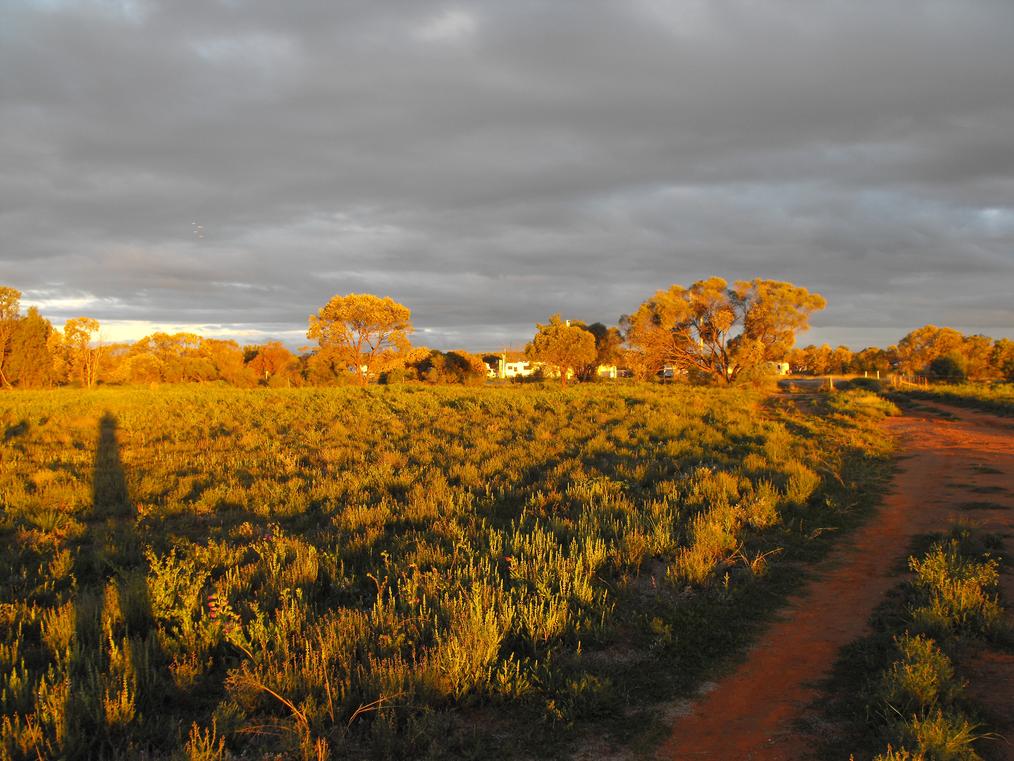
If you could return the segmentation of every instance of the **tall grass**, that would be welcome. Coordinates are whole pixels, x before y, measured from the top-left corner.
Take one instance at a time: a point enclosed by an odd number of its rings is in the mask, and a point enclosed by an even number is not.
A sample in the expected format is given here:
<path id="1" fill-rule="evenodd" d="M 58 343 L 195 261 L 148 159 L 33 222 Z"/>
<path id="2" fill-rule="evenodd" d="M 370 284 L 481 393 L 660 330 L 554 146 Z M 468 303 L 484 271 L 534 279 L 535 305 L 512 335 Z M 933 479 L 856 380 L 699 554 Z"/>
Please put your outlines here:
<path id="1" fill-rule="evenodd" d="M 659 644 L 639 654 L 645 664 L 668 647 L 690 647 L 712 622 L 706 600 L 729 604 L 759 579 L 789 541 L 805 541 L 810 523 L 824 525 L 845 514 L 869 476 L 865 464 L 887 452 L 870 416 L 836 410 L 819 417 L 773 408 L 757 392 L 677 387 L 427 389 L 408 387 L 239 391 L 209 387 L 11 393 L 0 400 L 0 759 L 177 757 L 215 759 L 269 752 L 291 757 L 461 755 L 464 747 L 501 747 L 502 727 L 562 726 L 618 708 L 628 687 L 609 665 L 609 651 L 633 634 Z M 494 708 L 496 718 L 485 735 L 462 717 Z"/>
<path id="2" fill-rule="evenodd" d="M 899 630 L 887 651 L 889 660 L 868 691 L 868 715 L 873 716 L 878 733 L 886 739 L 887 747 L 874 761 L 974 761 L 980 758 L 976 745 L 989 734 L 971 718 L 963 694 L 964 686 L 950 653 L 968 649 L 973 643 L 991 640 L 1001 634 L 1003 612 L 998 599 L 998 561 L 982 551 L 972 535 L 959 529 L 954 537 L 934 543 L 927 552 L 908 561 L 915 578 L 903 588 L 906 605 L 895 625 Z"/>
<path id="3" fill-rule="evenodd" d="M 938 401 L 976 408 L 1006 416 L 1014 415 L 1014 383 L 965 383 L 961 384 L 944 384 L 934 385 L 925 389 L 907 389 L 902 393 L 912 398 Z"/>

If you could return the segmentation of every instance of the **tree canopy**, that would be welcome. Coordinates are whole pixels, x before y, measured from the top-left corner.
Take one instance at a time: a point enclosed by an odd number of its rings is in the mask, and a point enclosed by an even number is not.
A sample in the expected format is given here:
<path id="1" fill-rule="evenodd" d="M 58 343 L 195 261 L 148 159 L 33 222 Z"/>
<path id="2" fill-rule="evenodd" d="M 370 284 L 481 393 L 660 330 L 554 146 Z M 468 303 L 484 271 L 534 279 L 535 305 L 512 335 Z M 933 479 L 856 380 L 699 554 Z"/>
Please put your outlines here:
<path id="1" fill-rule="evenodd" d="M 591 380 L 595 378 L 599 366 L 616 364 L 622 355 L 623 335 L 617 327 L 609 327 L 599 321 L 588 325 L 577 323 L 577 325 L 590 333 L 595 339 L 596 356 L 591 362 L 578 369 L 577 374 L 581 380 Z"/>
<path id="2" fill-rule="evenodd" d="M 314 315 L 310 316 L 307 337 L 318 342 L 321 353 L 327 355 L 330 361 L 353 371 L 363 384 L 371 374 L 378 374 L 395 361 L 397 356 L 410 347 L 408 336 L 412 331 L 409 309 L 388 297 L 383 298 L 370 294 L 354 294 L 336 295 Z"/>
<path id="3" fill-rule="evenodd" d="M 568 373 L 575 372 L 593 362 L 597 355 L 595 336 L 583 327 L 562 320 L 559 314 L 553 314 L 548 324 L 537 324 L 538 330 L 532 341 L 527 345 L 525 353 L 532 360 L 542 362 L 559 372 L 561 383 L 565 386 Z"/>
<path id="4" fill-rule="evenodd" d="M 100 326 L 98 321 L 93 318 L 80 317 L 68 320 L 64 327 L 64 342 L 68 355 L 68 364 L 76 374 L 82 385 L 89 388 L 94 386 L 98 378 L 99 359 L 101 352 L 99 347 L 91 345 L 96 339 Z"/>
<path id="5" fill-rule="evenodd" d="M 897 352 L 901 369 L 911 373 L 923 372 L 934 359 L 959 350 L 963 342 L 963 336 L 959 331 L 948 327 L 939 327 L 929 324 L 912 331 L 902 338 L 897 345 Z"/>
<path id="6" fill-rule="evenodd" d="M 565 321 L 556 313 L 538 331 L 524 352 L 552 377 L 594 380 L 600 365 L 619 365 L 626 375 L 649 379 L 669 365 L 690 381 L 729 382 L 767 372 L 766 362 L 788 362 L 793 371 L 812 374 L 897 373 L 920 375 L 935 380 L 1014 381 L 1014 341 L 961 333 L 953 328 L 925 325 L 910 332 L 893 347 L 868 347 L 856 353 L 844 346 L 819 345 L 792 349 L 797 333 L 808 328 L 811 314 L 825 306 L 823 297 L 791 283 L 759 279 L 731 284 L 715 276 L 686 287 L 677 284 L 659 291 L 620 321 L 621 329 L 598 322 Z M 153 333 L 132 343 L 102 344 L 97 320 L 88 317 L 73 318 L 59 331 L 34 306 L 21 313 L 20 290 L 0 285 L 0 388 L 35 388 L 73 382 L 89 388 L 98 383 L 226 383 L 239 387 L 320 385 L 375 380 L 383 382 L 484 383 L 489 369 L 483 358 L 462 350 L 442 351 L 410 346 L 411 310 L 391 299 L 368 294 L 336 295 L 309 319 L 307 336 L 319 344 L 298 357 L 278 340 L 241 348 L 236 342 L 189 333 Z M 484 356 L 491 365 L 501 359 L 498 353 Z"/>
<path id="7" fill-rule="evenodd" d="M 685 370 L 695 370 L 729 383 L 742 374 L 768 361 L 782 361 L 794 343 L 796 333 L 809 327 L 809 315 L 827 305 L 823 297 L 791 283 L 769 280 L 738 281 L 730 287 L 723 278 L 714 277 L 694 283 L 688 288 L 678 285 L 659 291 L 633 314 L 623 319 L 628 344 L 642 355 L 645 366 L 655 373 L 667 364 Z"/>
<path id="8" fill-rule="evenodd" d="M 0 286 L 0 385 L 8 389 L 12 385 L 8 379 L 6 371 L 7 360 L 11 353 L 11 342 L 17 322 L 20 316 L 20 291 L 6 286 Z"/>
<path id="9" fill-rule="evenodd" d="M 249 366 L 259 379 L 270 385 L 288 385 L 298 366 L 298 360 L 281 342 L 274 341 L 255 348 L 249 362 Z"/>
<path id="10" fill-rule="evenodd" d="M 6 363 L 6 376 L 12 384 L 22 388 L 37 388 L 51 385 L 55 379 L 54 358 L 50 351 L 50 341 L 54 332 L 51 323 L 41 315 L 36 307 L 30 307 L 25 315 L 16 322 L 11 335 L 9 356 Z"/>

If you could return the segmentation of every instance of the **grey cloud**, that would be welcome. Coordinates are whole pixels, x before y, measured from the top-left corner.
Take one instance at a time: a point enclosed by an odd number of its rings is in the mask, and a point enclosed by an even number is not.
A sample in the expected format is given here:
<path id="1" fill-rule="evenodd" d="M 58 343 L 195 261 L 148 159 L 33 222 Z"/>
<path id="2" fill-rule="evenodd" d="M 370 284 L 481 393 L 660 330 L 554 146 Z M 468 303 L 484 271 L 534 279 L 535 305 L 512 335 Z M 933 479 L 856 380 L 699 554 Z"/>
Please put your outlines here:
<path id="1" fill-rule="evenodd" d="M 1005 336 L 1014 330 L 1014 77 L 1014 6 L 1004 0 L 897 0 L 875 4 L 728 0 L 472 3 L 408 2 L 37 2 L 7 0 L 0 47 L 0 279 L 33 293 L 92 297 L 96 317 L 271 330 L 290 336 L 330 294 L 360 290 L 389 294 L 411 306 L 424 343 L 484 348 L 521 340 L 555 310 L 587 320 L 614 321 L 658 288 L 712 274 L 792 279 L 824 293 L 831 304 L 807 339 L 870 343 L 930 321 Z M 51 299 L 54 320 L 75 314 Z"/>

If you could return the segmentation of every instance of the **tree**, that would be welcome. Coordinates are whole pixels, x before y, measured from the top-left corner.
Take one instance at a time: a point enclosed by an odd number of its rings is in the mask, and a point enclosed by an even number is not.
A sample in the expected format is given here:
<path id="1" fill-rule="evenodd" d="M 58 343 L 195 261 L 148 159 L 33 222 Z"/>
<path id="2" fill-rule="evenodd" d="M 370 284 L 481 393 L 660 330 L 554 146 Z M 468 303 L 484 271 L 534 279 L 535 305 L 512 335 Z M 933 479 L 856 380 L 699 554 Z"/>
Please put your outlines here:
<path id="1" fill-rule="evenodd" d="M 902 370 L 909 373 L 917 373 L 925 371 L 934 359 L 953 353 L 959 353 L 963 345 L 963 336 L 959 331 L 948 327 L 941 328 L 934 325 L 926 325 L 912 331 L 899 341 L 897 348 L 898 358 Z"/>
<path id="2" fill-rule="evenodd" d="M 1009 382 L 1014 382 L 1014 341 L 1004 338 L 995 341 L 991 358 L 991 365 L 994 369 L 994 372 L 1001 378 Z"/>
<path id="3" fill-rule="evenodd" d="M 408 336 L 412 331 L 409 309 L 388 297 L 383 298 L 370 294 L 349 294 L 344 296 L 336 295 L 314 315 L 310 316 L 307 337 L 318 342 L 321 354 L 325 354 L 332 365 L 341 365 L 355 373 L 361 384 L 365 384 L 370 373 L 378 374 L 386 367 L 396 362 L 399 354 L 410 347 Z"/>
<path id="4" fill-rule="evenodd" d="M 683 370 L 701 372 L 731 384 L 743 372 L 755 369 L 765 361 L 782 361 L 793 346 L 796 333 L 809 328 L 809 315 L 827 305 L 823 297 L 791 283 L 759 279 L 736 282 L 731 288 L 722 278 L 715 277 L 693 283 L 688 289 L 678 285 L 659 291 L 633 314 L 623 319 L 628 344 L 646 357 L 646 363 L 657 371 L 667 364 Z"/>
<path id="5" fill-rule="evenodd" d="M 98 340 L 99 322 L 92 318 L 81 317 L 68 320 L 64 327 L 64 344 L 68 353 L 69 364 L 80 380 L 83 386 L 90 388 L 94 386 L 97 380 L 101 350 L 101 344 L 91 345 Z"/>
<path id="6" fill-rule="evenodd" d="M 566 385 L 567 374 L 594 362 L 597 353 L 594 335 L 587 330 L 562 320 L 559 314 L 553 314 L 548 325 L 537 324 L 538 331 L 525 350 L 525 354 L 532 360 L 545 363 L 559 372 L 562 385 Z"/>
<path id="7" fill-rule="evenodd" d="M 259 380 L 271 386 L 274 379 L 279 379 L 284 383 L 288 383 L 291 375 L 295 372 L 298 366 L 298 360 L 281 342 L 273 341 L 257 347 L 252 347 L 254 351 L 253 356 L 248 360 L 248 364 Z"/>
<path id="8" fill-rule="evenodd" d="M 53 331 L 52 324 L 41 315 L 36 307 L 30 307 L 24 317 L 16 321 L 10 340 L 10 351 L 7 361 L 7 376 L 10 382 L 22 388 L 37 388 L 50 385 L 54 379 L 53 357 L 50 353 L 48 344 Z"/>
<path id="9" fill-rule="evenodd" d="M 927 372 L 933 379 L 951 383 L 960 383 L 968 379 L 966 359 L 956 352 L 942 356 L 936 357 L 927 365 Z"/>
<path id="10" fill-rule="evenodd" d="M 577 374 L 581 380 L 591 380 L 595 378 L 599 366 L 615 364 L 621 358 L 623 339 L 622 333 L 615 327 L 609 327 L 599 321 L 586 326 L 582 322 L 576 325 L 589 332 L 595 338 L 596 355 L 592 362 L 578 369 Z"/>
<path id="11" fill-rule="evenodd" d="M 868 347 L 853 355 L 850 368 L 853 372 L 872 373 L 888 373 L 891 369 L 891 361 L 887 351 L 878 347 Z"/>
<path id="12" fill-rule="evenodd" d="M 474 385 L 484 383 L 487 377 L 488 370 L 487 366 L 480 356 L 461 350 L 451 350 L 445 354 L 445 372 L 457 383 Z"/>
<path id="13" fill-rule="evenodd" d="M 235 341 L 209 338 L 200 338 L 199 355 L 210 365 L 211 373 L 210 380 L 219 380 L 238 387 L 250 387 L 256 385 L 257 381 L 251 369 L 244 364 L 242 350 Z"/>
<path id="14" fill-rule="evenodd" d="M 406 358 L 405 364 L 408 374 L 403 370 L 395 370 L 388 374 L 388 382 L 397 377 L 394 373 L 400 373 L 402 380 L 406 377 L 415 377 L 430 383 L 445 383 L 476 384 L 483 383 L 487 375 L 487 365 L 480 357 L 464 351 L 454 350 L 445 353 L 434 349 L 423 352 L 413 349 Z"/>
<path id="15" fill-rule="evenodd" d="M 849 348 L 844 346 L 838 346 L 832 351 L 829 364 L 829 372 L 837 374 L 843 374 L 847 373 L 852 362 L 853 354 Z"/>
<path id="16" fill-rule="evenodd" d="M 214 363 L 202 349 L 204 340 L 197 334 L 183 332 L 172 334 L 158 332 L 138 340 L 132 347 L 132 354 L 151 354 L 159 360 L 162 370 L 162 380 L 168 383 L 212 381 L 218 376 Z M 241 353 L 238 361 L 242 361 Z"/>
<path id="17" fill-rule="evenodd" d="M 133 355 L 133 346 L 129 343 L 102 344 L 100 360 L 101 369 L 96 380 L 108 383 L 124 383 L 126 371 L 125 367 Z"/>
<path id="18" fill-rule="evenodd" d="M 51 333 L 47 341 L 47 349 L 51 358 L 52 368 L 52 376 L 54 384 L 61 384 L 66 382 L 68 374 L 67 349 L 65 345 L 63 333 L 55 328 Z"/>
<path id="19" fill-rule="evenodd" d="M 991 362 L 994 346 L 994 341 L 989 337 L 982 335 L 973 335 L 964 337 L 960 352 L 964 360 L 964 368 L 968 379 L 974 381 L 981 381 L 988 380 L 996 375 Z"/>
<path id="20" fill-rule="evenodd" d="M 120 382 L 134 384 L 155 384 L 163 381 L 165 377 L 165 369 L 163 361 L 153 353 L 146 351 L 131 354 L 121 364 L 116 378 Z"/>
<path id="21" fill-rule="evenodd" d="M 820 346 L 811 345 L 790 351 L 787 356 L 791 369 L 795 372 L 812 375 L 824 375 L 829 373 L 832 367 L 834 359 L 834 352 L 827 343 Z"/>
<path id="22" fill-rule="evenodd" d="M 20 291 L 6 286 L 0 286 L 0 385 L 5 388 L 11 388 L 12 384 L 8 379 L 6 372 L 7 363 L 11 350 L 11 340 L 20 315 Z"/>

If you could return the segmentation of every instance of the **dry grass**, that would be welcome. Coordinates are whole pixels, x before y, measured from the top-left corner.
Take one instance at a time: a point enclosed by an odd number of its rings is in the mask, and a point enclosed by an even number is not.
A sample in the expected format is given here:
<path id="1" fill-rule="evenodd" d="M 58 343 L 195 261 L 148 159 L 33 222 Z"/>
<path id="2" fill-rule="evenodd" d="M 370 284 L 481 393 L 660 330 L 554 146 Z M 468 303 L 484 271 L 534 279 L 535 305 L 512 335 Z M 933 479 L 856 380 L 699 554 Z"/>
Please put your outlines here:
<path id="1" fill-rule="evenodd" d="M 854 415 L 848 402 L 819 419 L 764 407 L 762 395 L 744 390 L 642 387 L 427 389 L 411 387 L 242 391 L 212 387 L 11 393 L 0 398 L 0 478 L 0 758 L 169 757 L 216 759 L 273 752 L 293 757 L 465 755 L 491 738 L 459 718 L 480 706 L 495 706 L 503 721 L 543 722 L 562 727 L 615 705 L 626 688 L 581 655 L 588 646 L 609 647 L 639 615 L 661 651 L 685 640 L 673 612 L 697 594 L 727 601 L 766 574 L 801 515 L 840 511 L 866 475 L 848 458 L 883 456 L 870 414 Z M 661 568 L 648 598 L 636 581 L 646 568 Z"/>

